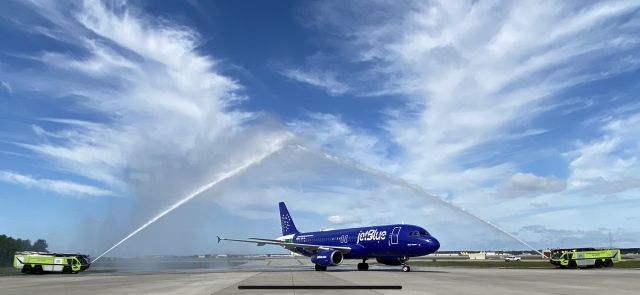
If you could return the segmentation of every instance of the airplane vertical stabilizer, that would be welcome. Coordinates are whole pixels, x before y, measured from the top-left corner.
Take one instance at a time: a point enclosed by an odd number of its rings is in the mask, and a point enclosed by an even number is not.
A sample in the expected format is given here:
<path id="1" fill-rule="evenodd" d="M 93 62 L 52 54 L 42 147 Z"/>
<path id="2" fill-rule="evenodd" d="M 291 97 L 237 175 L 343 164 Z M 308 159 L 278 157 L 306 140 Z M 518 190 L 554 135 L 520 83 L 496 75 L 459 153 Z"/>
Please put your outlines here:
<path id="1" fill-rule="evenodd" d="M 292 234 L 296 234 L 299 233 L 292 219 L 284 202 L 280 202 L 279 205 L 280 215 L 281 219 L 282 233 L 284 236 Z"/>

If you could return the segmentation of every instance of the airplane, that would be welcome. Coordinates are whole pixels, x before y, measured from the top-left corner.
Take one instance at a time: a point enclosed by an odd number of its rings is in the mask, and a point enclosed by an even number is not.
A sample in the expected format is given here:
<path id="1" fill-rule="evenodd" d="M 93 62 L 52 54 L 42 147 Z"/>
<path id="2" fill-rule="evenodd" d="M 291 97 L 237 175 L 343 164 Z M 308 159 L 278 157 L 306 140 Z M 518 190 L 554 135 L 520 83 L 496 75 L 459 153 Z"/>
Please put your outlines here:
<path id="1" fill-rule="evenodd" d="M 402 265 L 402 271 L 409 272 L 410 268 L 407 262 L 410 257 L 427 255 L 438 250 L 440 246 L 439 241 L 423 228 L 418 226 L 406 224 L 398 224 L 331 230 L 315 232 L 300 232 L 296 227 L 284 202 L 280 202 L 279 206 L 282 230 L 283 236 L 273 239 L 256 238 L 240 239 L 233 239 L 217 237 L 219 241 L 230 241 L 254 243 L 258 246 L 271 245 L 279 245 L 292 252 L 311 257 L 311 262 L 315 264 L 315 271 L 326 271 L 327 267 L 340 265 L 344 259 L 361 259 L 363 263 L 358 263 L 357 268 L 360 272 L 369 270 L 368 259 L 375 259 L 379 263 L 395 266 Z"/>

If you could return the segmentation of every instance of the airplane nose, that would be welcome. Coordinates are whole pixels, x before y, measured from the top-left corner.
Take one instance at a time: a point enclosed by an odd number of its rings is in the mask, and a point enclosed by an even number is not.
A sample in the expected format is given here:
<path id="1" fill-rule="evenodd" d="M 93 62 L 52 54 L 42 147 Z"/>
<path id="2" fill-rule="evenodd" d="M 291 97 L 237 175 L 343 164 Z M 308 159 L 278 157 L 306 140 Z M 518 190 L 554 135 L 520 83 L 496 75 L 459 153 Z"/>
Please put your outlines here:
<path id="1" fill-rule="evenodd" d="M 432 237 L 431 237 L 427 239 L 427 243 L 432 253 L 437 251 L 440 247 L 440 243 L 439 242 L 436 238 Z"/>

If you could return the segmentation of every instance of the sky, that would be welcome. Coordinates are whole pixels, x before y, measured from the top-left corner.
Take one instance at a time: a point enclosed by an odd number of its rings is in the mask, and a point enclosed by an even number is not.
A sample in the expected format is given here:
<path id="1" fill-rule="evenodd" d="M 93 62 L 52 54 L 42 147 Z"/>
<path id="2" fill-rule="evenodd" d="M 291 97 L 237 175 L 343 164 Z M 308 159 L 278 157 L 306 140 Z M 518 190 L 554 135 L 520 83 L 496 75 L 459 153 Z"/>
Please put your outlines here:
<path id="1" fill-rule="evenodd" d="M 214 180 L 222 180 L 149 226 L 112 252 L 116 256 L 210 253 L 276 253 L 278 248 L 216 243 L 216 235 L 231 237 L 274 237 L 281 234 L 276 202 L 286 201 L 298 229 L 307 231 L 378 224 L 409 223 L 423 226 L 439 239 L 443 250 L 474 249 L 527 249 L 523 245 L 492 226 L 496 226 L 538 249 L 560 247 L 638 247 L 640 243 L 640 82 L 640 3 L 634 1 L 408 1 L 402 4 L 384 1 L 28 1 L 2 1 L 0 12 L 0 148 L 0 233 L 22 238 L 48 240 L 50 250 L 82 252 L 98 255 L 147 221 Z"/>

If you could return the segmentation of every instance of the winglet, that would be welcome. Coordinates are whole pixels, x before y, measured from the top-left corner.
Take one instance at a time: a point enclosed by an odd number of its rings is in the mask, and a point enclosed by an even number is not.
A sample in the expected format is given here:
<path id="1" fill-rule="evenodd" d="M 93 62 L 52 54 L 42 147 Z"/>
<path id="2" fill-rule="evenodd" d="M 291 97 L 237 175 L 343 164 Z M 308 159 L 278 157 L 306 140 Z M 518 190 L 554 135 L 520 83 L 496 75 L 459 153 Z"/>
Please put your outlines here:
<path id="1" fill-rule="evenodd" d="M 221 239 L 218 235 L 217 238 L 218 245 L 222 239 L 222 237 Z"/>

